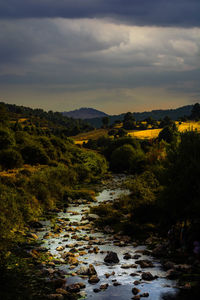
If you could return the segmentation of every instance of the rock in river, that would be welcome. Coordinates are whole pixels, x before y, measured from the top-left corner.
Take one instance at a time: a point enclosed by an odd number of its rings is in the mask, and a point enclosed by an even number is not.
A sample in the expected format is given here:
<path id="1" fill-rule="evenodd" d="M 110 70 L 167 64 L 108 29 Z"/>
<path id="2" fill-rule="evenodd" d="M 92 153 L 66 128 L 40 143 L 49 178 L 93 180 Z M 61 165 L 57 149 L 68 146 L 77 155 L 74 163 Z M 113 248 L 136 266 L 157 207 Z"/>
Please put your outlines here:
<path id="1" fill-rule="evenodd" d="M 89 278 L 88 282 L 92 284 L 98 283 L 100 280 L 97 275 L 93 275 Z"/>
<path id="2" fill-rule="evenodd" d="M 146 272 L 142 273 L 142 279 L 147 281 L 151 281 L 155 279 L 153 275 L 149 272 Z"/>
<path id="3" fill-rule="evenodd" d="M 105 262 L 108 263 L 119 263 L 119 259 L 117 255 L 117 253 L 110 251 L 112 252 L 108 252 L 108 253 L 104 259 Z"/>
<path id="4" fill-rule="evenodd" d="M 89 267 L 83 266 L 77 271 L 77 274 L 82 275 L 96 275 L 97 273 L 93 265 L 91 264 L 90 263 Z"/>

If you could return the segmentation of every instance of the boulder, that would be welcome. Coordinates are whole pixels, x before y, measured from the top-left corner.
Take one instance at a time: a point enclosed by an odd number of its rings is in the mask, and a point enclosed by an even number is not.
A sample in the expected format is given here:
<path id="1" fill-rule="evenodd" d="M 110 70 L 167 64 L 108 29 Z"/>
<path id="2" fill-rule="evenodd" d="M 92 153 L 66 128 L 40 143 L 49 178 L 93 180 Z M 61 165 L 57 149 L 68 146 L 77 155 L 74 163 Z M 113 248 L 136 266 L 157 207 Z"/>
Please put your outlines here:
<path id="1" fill-rule="evenodd" d="M 105 284 L 100 285 L 100 289 L 103 290 L 107 289 L 109 285 L 107 283 Z"/>
<path id="2" fill-rule="evenodd" d="M 92 275 L 96 275 L 97 273 L 93 265 L 91 264 L 88 266 L 90 267 L 82 266 L 81 267 L 77 272 L 77 274 L 82 275 L 88 275 L 88 276 Z"/>
<path id="3" fill-rule="evenodd" d="M 88 282 L 92 284 L 98 283 L 100 280 L 97 275 L 93 275 L 89 278 Z"/>
<path id="4" fill-rule="evenodd" d="M 109 252 L 108 253 L 104 259 L 104 262 L 108 263 L 112 263 L 110 264 L 115 263 L 119 263 L 119 259 L 117 255 L 117 253 L 111 251 Z"/>
<path id="5" fill-rule="evenodd" d="M 73 284 L 72 284 L 68 286 L 67 287 L 67 291 L 69 291 L 71 293 L 76 293 L 80 292 L 80 287 L 79 283 L 75 283 Z"/>
<path id="6" fill-rule="evenodd" d="M 154 280 L 154 276 L 149 272 L 146 272 L 142 273 L 142 279 L 147 281 L 151 281 Z"/>

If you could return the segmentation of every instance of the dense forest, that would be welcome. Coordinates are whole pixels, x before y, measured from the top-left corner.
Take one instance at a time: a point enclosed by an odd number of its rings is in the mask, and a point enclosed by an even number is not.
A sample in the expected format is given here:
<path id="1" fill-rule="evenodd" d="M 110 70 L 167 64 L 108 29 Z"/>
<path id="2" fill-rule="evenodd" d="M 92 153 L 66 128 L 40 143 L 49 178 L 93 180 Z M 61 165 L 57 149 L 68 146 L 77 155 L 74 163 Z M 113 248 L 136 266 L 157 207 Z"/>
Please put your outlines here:
<path id="1" fill-rule="evenodd" d="M 31 293 L 35 294 L 35 289 L 45 289 L 42 280 L 38 277 L 34 284 L 30 285 L 31 273 L 37 272 L 37 266 L 32 261 L 33 257 L 27 257 L 22 250 L 24 245 L 34 243 L 33 235 L 29 229 L 37 225 L 39 220 L 50 216 L 57 211 L 66 209 L 70 201 L 82 198 L 93 200 L 95 196 L 95 184 L 114 174 L 122 173 L 128 176 L 123 185 L 130 191 L 130 195 L 125 195 L 110 203 L 97 205 L 91 208 L 91 213 L 101 216 L 95 221 L 95 226 L 102 228 L 109 225 L 115 233 L 120 232 L 141 241 L 157 236 L 162 242 L 158 245 L 154 245 L 155 255 L 162 258 L 178 260 L 182 263 L 191 265 L 191 272 L 178 274 L 178 279 L 185 284 L 190 282 L 191 288 L 187 297 L 183 294 L 181 299 L 191 299 L 195 294 L 200 282 L 200 177 L 200 135 L 198 131 L 178 132 L 174 122 L 165 118 L 158 138 L 150 140 L 141 140 L 125 136 L 104 136 L 94 141 L 90 140 L 81 147 L 77 146 L 69 136 L 79 132 L 89 129 L 88 125 L 82 121 L 67 118 L 58 113 L 48 112 L 10 105 L 1 104 L 0 111 L 0 234 L 1 291 L 3 299 L 40 299 L 38 295 L 32 298 Z M 200 119 L 200 107 L 197 103 L 192 110 L 190 118 L 196 120 Z M 133 122 L 132 115 L 127 114 L 124 123 Z M 18 280 L 27 282 L 27 288 L 26 293 Z M 8 293 L 9 287 L 13 292 Z M 70 299 L 69 293 L 65 298 Z"/>

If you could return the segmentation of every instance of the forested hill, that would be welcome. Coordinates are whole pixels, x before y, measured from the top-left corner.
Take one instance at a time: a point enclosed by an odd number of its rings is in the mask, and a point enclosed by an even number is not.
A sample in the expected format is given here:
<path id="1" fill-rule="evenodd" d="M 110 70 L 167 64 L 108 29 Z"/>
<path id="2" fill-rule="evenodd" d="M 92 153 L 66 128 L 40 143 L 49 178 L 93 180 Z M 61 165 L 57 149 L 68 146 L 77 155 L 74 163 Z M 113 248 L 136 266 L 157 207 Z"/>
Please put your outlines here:
<path id="1" fill-rule="evenodd" d="M 162 119 L 167 116 L 173 120 L 177 120 L 182 117 L 190 115 L 193 105 L 189 105 L 181 107 L 180 107 L 176 109 L 158 110 L 154 110 L 145 112 L 135 112 L 134 111 L 133 116 L 136 120 L 136 121 L 140 121 L 145 119 L 149 117 L 151 117 L 156 120 L 158 120 Z M 101 118 L 94 118 L 92 119 L 86 119 L 86 121 L 90 123 L 93 126 L 97 128 L 101 127 L 102 123 Z M 117 120 L 123 120 L 125 113 L 118 115 L 113 115 L 109 116 L 110 124 L 112 124 Z"/>
<path id="2" fill-rule="evenodd" d="M 77 119 L 86 119 L 97 118 L 101 118 L 105 116 L 107 116 L 107 114 L 101 111 L 91 108 L 81 108 L 71 111 L 67 112 L 63 112 L 63 115 L 69 117 L 71 117 Z"/>
<path id="3" fill-rule="evenodd" d="M 10 120 L 14 122 L 18 121 L 23 127 L 28 130 L 33 129 L 48 131 L 56 135 L 61 136 L 63 135 L 68 136 L 72 136 L 82 132 L 86 132 L 94 128 L 88 123 L 89 122 L 79 119 L 74 119 L 63 115 L 62 113 L 58 112 L 49 111 L 47 112 L 42 109 L 33 109 L 29 107 L 19 106 L 12 104 L 8 104 L 1 102 L 0 105 L 4 107 L 7 114 Z"/>

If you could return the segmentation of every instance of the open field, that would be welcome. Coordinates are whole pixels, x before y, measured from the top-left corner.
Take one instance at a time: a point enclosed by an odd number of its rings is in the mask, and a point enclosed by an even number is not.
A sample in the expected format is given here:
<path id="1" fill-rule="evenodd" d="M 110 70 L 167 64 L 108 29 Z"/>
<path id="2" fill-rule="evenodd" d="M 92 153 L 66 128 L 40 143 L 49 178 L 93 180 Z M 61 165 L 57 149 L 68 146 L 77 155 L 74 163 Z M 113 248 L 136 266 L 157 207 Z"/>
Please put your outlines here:
<path id="1" fill-rule="evenodd" d="M 96 129 L 88 132 L 82 133 L 81 133 L 75 136 L 71 137 L 75 142 L 77 144 L 79 144 L 79 142 L 88 141 L 86 140 L 93 139 L 98 139 L 98 138 L 107 134 L 108 130 L 104 129 Z"/>
<path id="2" fill-rule="evenodd" d="M 107 134 L 108 130 L 104 129 L 97 129 L 89 132 L 83 133 L 82 133 L 76 136 L 72 137 L 74 139 L 75 143 L 75 144 L 79 144 L 82 145 L 84 141 L 85 142 L 86 142 L 90 139 L 97 139 L 102 136 Z M 162 129 L 149 129 L 145 130 L 131 130 L 127 132 L 130 136 L 141 139 L 153 139 L 157 137 Z M 200 122 L 196 122 L 193 121 L 189 122 L 182 122 L 179 126 L 179 122 L 176 122 L 179 131 L 181 132 L 193 130 L 197 130 L 200 131 Z"/>
<path id="3" fill-rule="evenodd" d="M 181 132 L 183 132 L 187 130 L 188 131 L 192 130 L 196 130 L 200 131 L 200 122 L 196 122 L 193 121 L 189 122 L 184 122 L 181 124 L 179 126 L 177 121 L 178 130 Z"/>
<path id="4" fill-rule="evenodd" d="M 156 138 L 161 130 L 162 129 L 148 129 L 146 130 L 142 130 L 132 131 L 128 131 L 128 135 L 136 138 L 143 139 L 151 139 Z"/>

